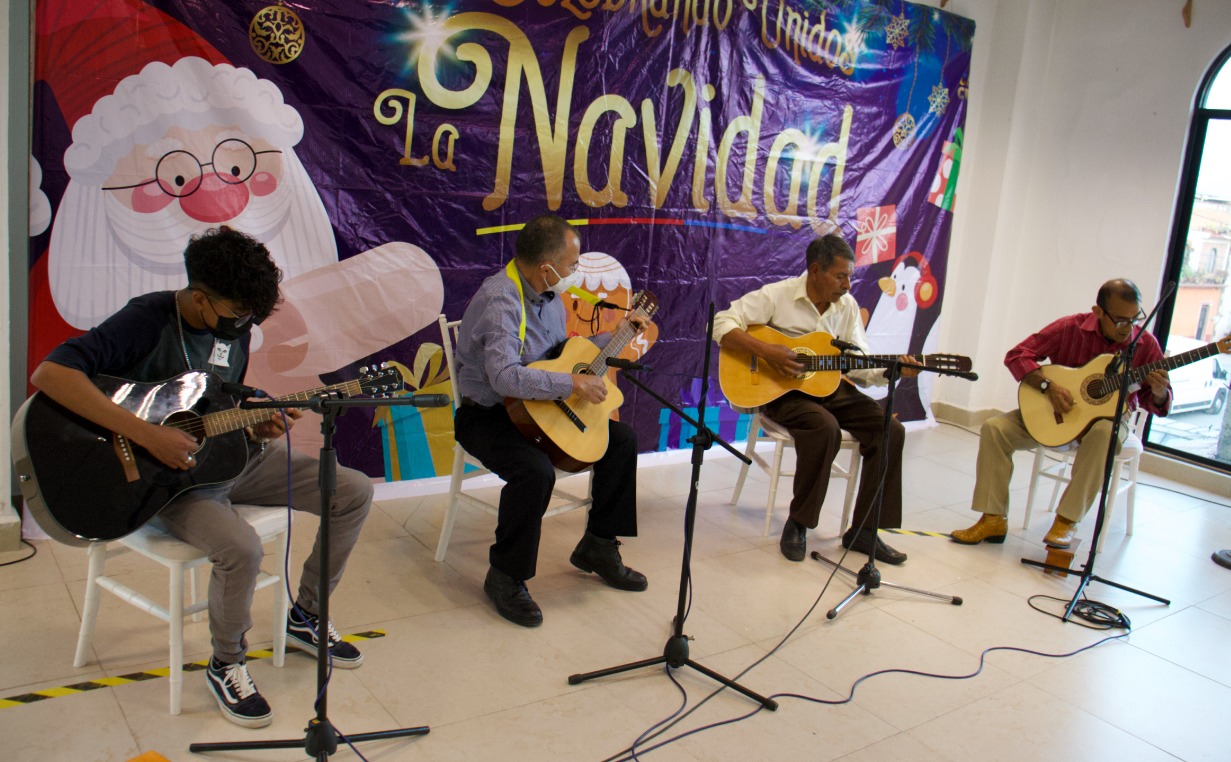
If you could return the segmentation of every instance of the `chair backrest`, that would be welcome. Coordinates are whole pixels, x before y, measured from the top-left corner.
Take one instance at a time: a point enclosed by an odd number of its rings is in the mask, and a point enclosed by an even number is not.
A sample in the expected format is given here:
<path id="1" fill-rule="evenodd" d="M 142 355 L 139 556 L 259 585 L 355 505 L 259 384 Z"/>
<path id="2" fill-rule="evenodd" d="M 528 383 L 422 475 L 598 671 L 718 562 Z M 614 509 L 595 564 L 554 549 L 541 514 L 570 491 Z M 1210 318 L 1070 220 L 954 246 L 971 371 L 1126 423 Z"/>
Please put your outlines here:
<path id="1" fill-rule="evenodd" d="M 1148 418 L 1148 413 L 1142 409 L 1138 409 L 1129 413 L 1127 420 L 1127 424 L 1132 434 L 1140 438 L 1144 433 L 1145 424 Z"/>
<path id="2" fill-rule="evenodd" d="M 453 402 L 455 407 L 460 405 L 461 400 L 455 368 L 455 349 L 460 328 L 461 320 L 449 321 L 443 312 L 438 318 L 438 323 L 441 331 L 442 345 L 445 356 L 447 371 L 448 371 Z"/>

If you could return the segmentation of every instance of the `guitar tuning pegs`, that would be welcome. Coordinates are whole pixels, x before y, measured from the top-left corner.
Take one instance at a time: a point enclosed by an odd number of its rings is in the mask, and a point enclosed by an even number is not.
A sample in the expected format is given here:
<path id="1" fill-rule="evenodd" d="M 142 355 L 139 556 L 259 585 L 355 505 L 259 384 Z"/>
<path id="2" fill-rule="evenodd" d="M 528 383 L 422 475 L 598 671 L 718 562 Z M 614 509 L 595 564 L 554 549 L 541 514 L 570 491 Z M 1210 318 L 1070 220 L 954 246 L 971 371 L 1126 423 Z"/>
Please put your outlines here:
<path id="1" fill-rule="evenodd" d="M 367 374 L 369 371 L 369 367 L 365 365 L 366 366 L 361 366 L 359 369 L 359 373 L 362 374 Z"/>

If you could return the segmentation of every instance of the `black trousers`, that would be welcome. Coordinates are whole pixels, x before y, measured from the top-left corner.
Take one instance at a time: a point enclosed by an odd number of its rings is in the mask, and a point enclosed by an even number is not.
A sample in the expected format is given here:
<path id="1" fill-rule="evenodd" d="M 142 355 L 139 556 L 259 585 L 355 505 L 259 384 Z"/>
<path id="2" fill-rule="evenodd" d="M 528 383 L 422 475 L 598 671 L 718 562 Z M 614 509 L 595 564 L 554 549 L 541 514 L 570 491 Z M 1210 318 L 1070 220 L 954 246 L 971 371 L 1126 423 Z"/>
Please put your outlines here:
<path id="1" fill-rule="evenodd" d="M 455 438 L 462 446 L 505 482 L 500 497 L 495 542 L 488 553 L 491 566 L 517 580 L 528 580 L 535 576 L 543 515 L 548 507 L 556 478 L 556 472 L 548 456 L 528 441 L 514 425 L 502 405 L 487 408 L 464 404 L 458 409 L 455 419 Z M 636 535 L 636 481 L 637 443 L 634 431 L 626 424 L 614 421 L 609 423 L 609 445 L 605 454 L 593 467 L 592 504 L 588 515 L 587 530 L 596 535 L 605 538 Z"/>

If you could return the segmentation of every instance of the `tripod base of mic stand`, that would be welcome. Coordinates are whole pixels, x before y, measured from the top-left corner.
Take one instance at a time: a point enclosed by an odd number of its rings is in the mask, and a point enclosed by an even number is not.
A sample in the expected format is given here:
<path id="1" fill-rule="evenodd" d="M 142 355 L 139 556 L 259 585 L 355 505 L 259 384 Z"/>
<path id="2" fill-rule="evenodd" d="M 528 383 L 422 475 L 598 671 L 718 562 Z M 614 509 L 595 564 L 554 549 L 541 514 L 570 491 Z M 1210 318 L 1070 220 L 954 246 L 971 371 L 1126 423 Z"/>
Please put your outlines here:
<path id="1" fill-rule="evenodd" d="M 1170 606 L 1170 600 L 1106 579 L 1085 571 L 1079 573 L 1076 570 L 1030 559 L 1022 558 L 1020 562 L 1026 565 L 1033 566 L 1062 575 L 1067 574 L 1080 574 L 1080 583 L 1062 618 L 1067 623 L 1079 599 L 1090 581 L 1096 581 L 1155 601 Z"/>
<path id="2" fill-rule="evenodd" d="M 757 702 L 770 711 L 775 711 L 778 707 L 778 703 L 772 699 L 760 695 L 732 680 L 690 659 L 688 637 L 682 634 L 671 637 L 667 642 L 662 656 L 587 673 L 569 675 L 568 682 L 571 686 L 593 679 L 660 664 L 666 664 L 672 668 L 689 667 Z"/>
<path id="3" fill-rule="evenodd" d="M 854 572 L 823 556 L 816 550 L 810 554 L 813 559 L 834 567 L 839 571 L 855 578 L 857 587 L 835 607 L 827 612 L 826 617 L 831 620 L 837 617 L 841 610 L 860 594 L 869 595 L 876 589 L 882 586 L 947 601 L 954 605 L 962 605 L 963 599 L 959 597 L 946 595 L 893 583 L 882 580 L 879 571 L 870 560 L 858 572 Z"/>
<path id="4" fill-rule="evenodd" d="M 265 749 L 304 749 L 308 756 L 320 760 L 325 760 L 336 751 L 339 739 L 349 743 L 424 735 L 430 732 L 429 726 L 413 727 L 350 735 L 340 735 L 327 720 L 323 722 L 314 717 L 305 730 L 306 736 L 301 739 L 266 740 L 240 742 L 192 743 L 188 750 L 193 753 L 220 751 Z"/>

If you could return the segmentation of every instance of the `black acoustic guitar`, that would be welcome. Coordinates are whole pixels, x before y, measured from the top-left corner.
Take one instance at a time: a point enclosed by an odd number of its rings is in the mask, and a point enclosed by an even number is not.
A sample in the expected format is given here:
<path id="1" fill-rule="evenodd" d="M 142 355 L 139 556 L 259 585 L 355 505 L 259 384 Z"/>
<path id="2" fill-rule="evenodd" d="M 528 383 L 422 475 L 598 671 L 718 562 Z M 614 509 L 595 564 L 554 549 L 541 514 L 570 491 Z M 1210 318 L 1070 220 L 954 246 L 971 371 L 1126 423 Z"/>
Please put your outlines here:
<path id="1" fill-rule="evenodd" d="M 92 382 L 113 401 L 146 421 L 179 428 L 197 439 L 196 465 L 186 471 L 168 468 L 142 448 L 122 437 L 73 413 L 41 393 L 34 394 L 19 409 L 12 426 L 12 454 L 23 497 L 40 527 L 54 539 L 73 546 L 117 539 L 136 531 L 179 495 L 191 489 L 224 483 L 239 476 L 248 462 L 248 443 L 244 428 L 268 419 L 272 411 L 238 409 L 233 398 L 222 390 L 223 379 L 206 371 L 190 371 L 162 382 L 144 383 L 97 375 Z M 404 379 L 396 367 L 380 367 L 358 379 L 282 397 L 286 401 L 307 400 L 323 392 L 336 392 L 343 396 L 391 394 L 404 389 Z"/>

